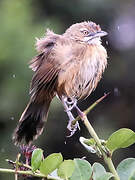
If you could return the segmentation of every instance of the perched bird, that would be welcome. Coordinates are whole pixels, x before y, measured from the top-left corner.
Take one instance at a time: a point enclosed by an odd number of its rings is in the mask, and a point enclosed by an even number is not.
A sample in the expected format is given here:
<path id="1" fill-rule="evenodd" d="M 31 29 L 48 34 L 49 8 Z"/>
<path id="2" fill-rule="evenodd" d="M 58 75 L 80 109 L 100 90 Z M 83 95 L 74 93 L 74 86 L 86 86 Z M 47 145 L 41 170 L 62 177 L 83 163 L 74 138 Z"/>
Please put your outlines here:
<path id="1" fill-rule="evenodd" d="M 45 37 L 36 40 L 36 48 L 39 54 L 35 57 L 34 57 L 30 63 L 30 67 L 34 72 L 34 74 L 31 82 L 30 93 L 30 100 L 20 119 L 17 127 L 14 133 L 13 138 L 15 143 L 18 144 L 24 139 L 27 144 L 37 138 L 43 131 L 44 123 L 47 119 L 48 112 L 50 104 L 55 95 L 58 97 L 62 103 L 69 117 L 69 121 L 68 128 L 71 131 L 72 135 L 79 126 L 77 123 L 73 128 L 71 125 L 74 118 L 71 112 L 72 108 L 77 107 L 77 102 L 79 99 L 83 99 L 89 96 L 96 87 L 101 78 L 107 64 L 107 53 L 105 48 L 101 44 L 101 37 L 107 35 L 106 32 L 101 30 L 100 26 L 90 21 L 73 24 L 61 35 L 55 34 L 53 31 L 47 30 Z"/>

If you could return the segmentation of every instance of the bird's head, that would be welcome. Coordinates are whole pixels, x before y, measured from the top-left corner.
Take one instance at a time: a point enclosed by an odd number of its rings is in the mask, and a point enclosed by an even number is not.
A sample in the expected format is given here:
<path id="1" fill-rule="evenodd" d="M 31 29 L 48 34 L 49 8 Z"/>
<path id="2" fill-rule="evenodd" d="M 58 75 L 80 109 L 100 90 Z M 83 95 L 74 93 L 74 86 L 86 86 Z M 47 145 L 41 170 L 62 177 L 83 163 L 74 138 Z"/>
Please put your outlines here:
<path id="1" fill-rule="evenodd" d="M 107 35 L 107 32 L 101 30 L 100 26 L 95 24 L 94 22 L 89 21 L 87 22 L 83 22 L 74 24 L 67 29 L 64 34 L 66 37 L 67 35 L 67 37 L 79 42 L 90 44 L 100 44 L 101 42 L 101 37 Z"/>

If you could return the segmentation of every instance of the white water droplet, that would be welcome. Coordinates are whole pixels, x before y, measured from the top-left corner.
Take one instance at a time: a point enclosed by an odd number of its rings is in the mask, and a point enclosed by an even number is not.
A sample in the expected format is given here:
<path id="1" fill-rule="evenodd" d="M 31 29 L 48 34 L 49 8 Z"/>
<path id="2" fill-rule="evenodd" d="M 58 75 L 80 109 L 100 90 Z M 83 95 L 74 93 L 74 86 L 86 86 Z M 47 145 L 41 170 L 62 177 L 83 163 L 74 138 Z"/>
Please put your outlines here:
<path id="1" fill-rule="evenodd" d="M 14 120 L 14 117 L 9 118 L 12 120 Z"/>
<path id="2" fill-rule="evenodd" d="M 108 41 L 106 41 L 106 45 L 108 45 Z"/>
<path id="3" fill-rule="evenodd" d="M 12 77 L 15 78 L 16 76 L 14 73 Z"/>
<path id="4" fill-rule="evenodd" d="M 118 88 L 116 86 L 114 89 L 114 95 L 116 96 L 120 96 L 120 92 Z"/>

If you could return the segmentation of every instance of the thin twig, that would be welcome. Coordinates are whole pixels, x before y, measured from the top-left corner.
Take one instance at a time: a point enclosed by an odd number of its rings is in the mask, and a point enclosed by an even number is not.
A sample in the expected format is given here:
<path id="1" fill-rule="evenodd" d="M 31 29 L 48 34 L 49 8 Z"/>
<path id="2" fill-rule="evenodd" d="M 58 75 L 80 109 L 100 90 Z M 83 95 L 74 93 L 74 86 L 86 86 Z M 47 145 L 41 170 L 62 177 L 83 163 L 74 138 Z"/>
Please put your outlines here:
<path id="1" fill-rule="evenodd" d="M 105 93 L 104 96 L 103 96 L 96 101 L 82 113 L 86 114 L 84 115 L 87 115 L 90 111 L 94 109 L 95 107 L 96 106 L 104 99 L 111 93 L 109 92 L 110 93 Z M 73 122 L 72 123 L 73 125 L 76 124 L 77 121 L 81 120 L 80 116 L 77 116 Z"/>
<path id="2" fill-rule="evenodd" d="M 22 171 L 18 170 L 17 172 L 18 174 L 29 175 L 36 177 L 46 178 L 52 180 L 63 180 L 61 179 L 60 178 L 48 175 L 47 178 L 44 174 L 38 173 L 34 173 L 31 171 Z M 12 169 L 8 169 L 0 168 L 0 172 L 7 173 L 9 173 L 14 174 L 15 172 L 16 171 Z"/>
<path id="3" fill-rule="evenodd" d="M 18 162 L 18 165 L 21 166 L 25 167 L 31 170 L 32 170 L 32 167 L 26 164 L 24 164 L 20 162 Z M 16 165 L 16 162 L 15 162 L 11 160 L 7 159 L 5 160 L 11 164 Z"/>
<path id="4" fill-rule="evenodd" d="M 26 164 L 19 162 L 18 161 L 18 166 L 28 168 L 26 169 L 32 170 L 32 167 Z M 16 162 L 15 162 L 11 160 L 7 159 L 5 160 L 11 164 L 16 166 Z M 38 170 L 36 170 L 36 173 L 40 173 L 40 171 Z"/>
<path id="5" fill-rule="evenodd" d="M 15 168 L 16 166 L 15 171 L 15 180 L 18 180 L 18 169 L 19 165 L 18 164 L 21 154 L 19 154 L 21 153 L 17 154 L 16 162 L 15 163 L 16 165 Z"/>

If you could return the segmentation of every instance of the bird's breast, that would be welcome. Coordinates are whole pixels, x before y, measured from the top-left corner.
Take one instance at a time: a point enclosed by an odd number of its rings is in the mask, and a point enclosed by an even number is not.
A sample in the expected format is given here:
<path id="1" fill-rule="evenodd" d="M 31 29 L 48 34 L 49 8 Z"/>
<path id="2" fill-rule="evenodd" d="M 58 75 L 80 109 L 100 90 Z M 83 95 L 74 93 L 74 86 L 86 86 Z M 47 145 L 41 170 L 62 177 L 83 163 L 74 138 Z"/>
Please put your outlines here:
<path id="1" fill-rule="evenodd" d="M 61 77 L 63 78 L 61 89 L 61 92 L 69 97 L 71 97 L 78 98 L 78 99 L 86 97 L 96 88 L 97 84 L 101 78 L 102 74 L 103 73 L 107 63 L 107 55 L 106 51 L 103 46 L 99 45 L 101 46 L 89 46 L 85 49 L 84 50 L 79 57 L 79 59 L 77 58 L 74 59 L 66 70 L 61 73 Z"/>
<path id="2" fill-rule="evenodd" d="M 97 84 L 100 80 L 105 69 L 107 62 L 107 58 L 106 51 L 101 45 L 99 46 L 92 46 L 88 47 L 84 56 L 82 59 L 81 64 L 80 73 L 79 71 L 79 76 L 81 80 L 79 83 L 79 87 L 81 94 L 79 94 L 79 98 L 86 97 L 96 88 Z"/>

